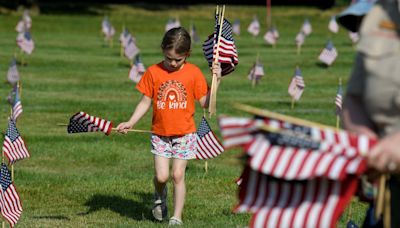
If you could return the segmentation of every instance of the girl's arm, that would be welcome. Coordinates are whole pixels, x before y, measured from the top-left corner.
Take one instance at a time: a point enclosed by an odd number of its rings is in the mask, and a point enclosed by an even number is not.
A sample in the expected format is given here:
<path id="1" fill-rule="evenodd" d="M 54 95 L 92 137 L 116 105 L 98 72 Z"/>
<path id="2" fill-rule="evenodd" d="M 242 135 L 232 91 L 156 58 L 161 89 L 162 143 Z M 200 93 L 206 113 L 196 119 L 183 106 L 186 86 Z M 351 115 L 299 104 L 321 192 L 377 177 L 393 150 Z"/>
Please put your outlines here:
<path id="1" fill-rule="evenodd" d="M 131 129 L 143 116 L 148 110 L 150 107 L 152 102 L 151 98 L 144 95 L 143 95 L 134 112 L 128 122 L 124 122 L 120 123 L 117 127 L 117 131 L 121 133 L 126 134 L 128 129 Z"/>
<path id="2" fill-rule="evenodd" d="M 221 71 L 222 71 L 220 63 L 216 63 L 214 61 L 211 70 L 213 75 L 215 74 L 217 76 L 218 80 L 218 85 L 221 79 Z M 200 105 L 204 108 L 208 108 L 209 104 L 210 94 L 210 90 L 209 90 L 206 95 L 199 99 Z"/>

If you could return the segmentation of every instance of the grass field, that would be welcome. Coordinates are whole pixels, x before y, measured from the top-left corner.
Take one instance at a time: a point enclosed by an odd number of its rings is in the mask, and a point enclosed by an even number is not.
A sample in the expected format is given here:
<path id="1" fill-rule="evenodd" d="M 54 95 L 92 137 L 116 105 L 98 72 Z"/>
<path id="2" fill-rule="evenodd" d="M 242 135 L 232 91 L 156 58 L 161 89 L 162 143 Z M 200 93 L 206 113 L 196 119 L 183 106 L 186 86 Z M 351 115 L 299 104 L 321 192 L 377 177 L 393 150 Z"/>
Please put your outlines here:
<path id="1" fill-rule="evenodd" d="M 56 126 L 60 123 L 66 123 L 74 113 L 81 111 L 111 120 L 116 124 L 129 118 L 140 96 L 128 78 L 129 62 L 119 55 L 118 37 L 124 23 L 136 39 L 141 52 L 142 59 L 146 66 L 161 61 L 162 57 L 159 47 L 167 18 L 178 15 L 183 26 L 187 27 L 194 22 L 202 41 L 213 30 L 213 6 L 200 5 L 181 8 L 147 9 L 143 7 L 121 6 L 110 5 L 107 9 L 91 9 L 92 14 L 76 15 L 72 13 L 32 15 L 33 23 L 32 34 L 36 47 L 32 55 L 26 58 L 28 65 L 18 67 L 22 78 L 22 102 L 24 111 L 18 122 L 18 127 L 31 153 L 31 158 L 18 162 L 15 166 L 15 184 L 20 194 L 24 209 L 18 227 L 162 227 L 167 225 L 153 222 L 151 214 L 153 164 L 149 146 L 149 135 L 136 133 L 125 135 L 113 134 L 107 137 L 99 133 L 67 135 L 65 127 Z M 238 102 L 330 125 L 335 126 L 334 103 L 339 77 L 346 84 L 352 65 L 355 51 L 343 27 L 338 34 L 331 34 L 327 28 L 329 17 L 341 11 L 340 7 L 326 11 L 301 7 L 277 7 L 272 9 L 272 19 L 281 36 L 276 47 L 265 46 L 262 36 L 265 32 L 265 7 L 227 6 L 226 17 L 232 21 L 237 18 L 241 20 L 241 36 L 235 38 L 239 54 L 239 64 L 235 72 L 223 79 L 218 94 L 218 114 L 250 116 L 231 107 L 233 103 Z M 231 149 L 221 156 L 209 162 L 209 171 L 204 173 L 204 162 L 191 161 L 186 175 L 187 195 L 183 218 L 186 227 L 245 227 L 251 215 L 243 214 L 234 214 L 230 211 L 237 201 L 235 180 L 241 172 L 241 166 L 237 159 L 242 151 Z M 14 28 L 22 13 L 0 13 L 0 72 L 5 78 L 9 63 L 16 49 L 15 40 L 17 35 Z M 301 68 L 306 85 L 305 92 L 295 108 L 291 111 L 287 87 L 297 65 Z M 319 66 L 317 58 L 328 38 L 332 39 L 340 56 L 331 68 Z M 314 32 L 306 39 L 301 55 L 297 56 L 294 39 L 305 18 L 310 18 Z M 117 31 L 112 48 L 106 46 L 100 33 L 100 26 L 105 11 Z M 254 90 L 246 75 L 259 53 L 266 75 Z M 209 71 L 201 49 L 201 44 L 195 44 L 189 61 L 198 65 L 210 83 Z M 11 88 L 4 82 L 0 88 L 0 95 L 3 99 L 0 115 L 0 128 L 6 131 L 9 106 L 5 99 Z M 259 17 L 263 29 L 259 37 L 251 37 L 245 30 L 255 14 Z M 362 222 L 365 205 L 354 201 L 351 216 L 358 225 Z M 149 112 L 137 125 L 137 129 L 150 129 L 151 117 Z M 215 116 L 209 122 L 219 136 L 219 132 Z M 195 118 L 199 122 L 203 111 L 198 108 Z M 346 213 L 338 225 L 343 227 L 348 217 Z M 168 204 L 172 205 L 171 195 Z"/>

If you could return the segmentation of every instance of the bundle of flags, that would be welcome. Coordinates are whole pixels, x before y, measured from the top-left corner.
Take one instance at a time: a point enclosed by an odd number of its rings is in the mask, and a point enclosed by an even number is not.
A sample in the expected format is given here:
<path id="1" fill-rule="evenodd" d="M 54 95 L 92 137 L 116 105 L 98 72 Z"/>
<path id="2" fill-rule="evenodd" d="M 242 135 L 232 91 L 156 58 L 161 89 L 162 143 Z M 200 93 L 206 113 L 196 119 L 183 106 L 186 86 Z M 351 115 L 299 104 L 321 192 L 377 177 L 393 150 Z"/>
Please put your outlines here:
<path id="1" fill-rule="evenodd" d="M 222 25 L 218 24 L 218 15 L 215 16 L 216 21 L 215 22 L 214 33 L 210 35 L 206 41 L 204 41 L 203 46 L 204 55 L 209 64 L 210 68 L 215 60 L 216 56 L 219 55 L 217 60 L 221 65 L 222 72 L 222 76 L 226 75 L 234 71 L 235 67 L 238 63 L 238 54 L 233 37 L 232 27 L 229 21 L 224 18 Z M 219 34 L 220 26 L 222 26 L 222 30 L 220 37 Z M 219 42 L 219 48 L 217 46 Z M 218 54 L 217 53 L 218 48 Z"/>
<path id="2" fill-rule="evenodd" d="M 129 71 L 129 80 L 130 78 L 133 82 L 138 83 L 142 77 L 146 69 L 144 65 L 141 60 L 140 55 L 137 55 L 134 63 Z"/>
<path id="3" fill-rule="evenodd" d="M 312 26 L 309 20 L 307 19 L 305 19 L 305 21 L 303 23 L 301 30 L 306 36 L 310 35 L 312 32 Z"/>
<path id="4" fill-rule="evenodd" d="M 324 63 L 329 66 L 334 62 L 338 55 L 338 53 L 331 40 L 329 40 L 326 45 L 326 46 L 322 51 L 319 56 L 318 59 Z"/>
<path id="5" fill-rule="evenodd" d="M 17 67 L 17 63 L 15 58 L 13 58 L 10 63 L 9 68 L 7 72 L 7 80 L 10 84 L 14 86 L 20 80 L 20 76 Z"/>
<path id="6" fill-rule="evenodd" d="M 18 118 L 22 113 L 23 112 L 22 105 L 19 93 L 19 86 L 16 84 L 15 84 L 9 94 L 7 99 L 10 105 L 12 110 L 11 117 L 14 121 L 17 121 Z"/>
<path id="7" fill-rule="evenodd" d="M 257 18 L 255 15 L 252 21 L 249 25 L 247 29 L 247 30 L 251 35 L 256 36 L 259 34 L 260 30 L 260 23 Z"/>
<path id="8" fill-rule="evenodd" d="M 233 33 L 234 34 L 238 36 L 240 35 L 240 20 L 238 19 L 237 18 L 234 22 L 232 27 Z"/>
<path id="9" fill-rule="evenodd" d="M 34 48 L 34 42 L 29 31 L 24 31 L 26 32 L 19 33 L 16 39 L 17 44 L 21 49 L 21 50 L 30 55 L 33 52 Z"/>
<path id="10" fill-rule="evenodd" d="M 131 61 L 133 60 L 135 56 L 139 54 L 140 50 L 137 46 L 134 38 L 132 37 L 131 36 L 127 43 L 125 47 L 124 52 L 125 56 Z"/>
<path id="11" fill-rule="evenodd" d="M 257 60 L 256 62 L 251 69 L 248 75 L 248 79 L 252 81 L 254 85 L 258 83 L 264 75 L 264 71 L 263 64 L 262 64 Z"/>
<path id="12" fill-rule="evenodd" d="M 11 164 L 12 164 L 19 160 L 30 157 L 30 153 L 26 147 L 25 143 L 18 131 L 16 127 L 16 122 L 12 119 L 10 119 L 8 124 L 8 128 L 4 138 L 3 147 L 2 149 Z"/>
<path id="13" fill-rule="evenodd" d="M 5 218 L 12 228 L 17 223 L 22 213 L 23 209 L 21 204 L 19 195 L 15 187 L 11 178 L 11 173 L 8 168 L 6 164 L 3 163 L 1 164 L 0 179 L 1 190 L 0 195 L 0 208 L 2 216 Z"/>
<path id="14" fill-rule="evenodd" d="M 210 159 L 214 158 L 218 156 L 222 153 L 224 152 L 224 148 L 215 135 L 211 129 L 208 123 L 204 117 L 202 117 L 202 119 L 198 128 L 197 129 L 197 148 L 196 159 L 202 160 L 206 159 Z"/>
<path id="15" fill-rule="evenodd" d="M 106 40 L 109 40 L 113 38 L 111 37 L 113 37 L 115 33 L 115 29 L 114 28 L 110 22 L 107 17 L 104 17 L 103 21 L 102 22 L 102 32 L 104 35 Z"/>
<path id="16" fill-rule="evenodd" d="M 329 22 L 328 27 L 329 30 L 334 33 L 338 33 L 339 29 L 339 26 L 337 22 L 336 23 L 336 19 L 335 16 L 332 16 Z"/>
<path id="17" fill-rule="evenodd" d="M 67 128 L 68 133 L 94 132 L 103 132 L 107 135 L 111 134 L 112 126 L 113 126 L 112 122 L 98 117 L 92 116 L 84 112 L 79 112 L 77 113 L 71 117 Z"/>
<path id="18" fill-rule="evenodd" d="M 233 211 L 254 213 L 248 227 L 336 227 L 336 222 L 357 189 L 358 179 L 366 170 L 366 160 L 362 157 L 375 142 L 374 140 L 362 135 L 356 136 L 344 131 L 337 131 L 331 128 L 320 125 L 311 125 L 294 118 L 262 110 L 251 112 L 257 115 L 254 119 L 234 117 L 220 117 L 219 122 L 225 148 L 240 146 L 247 155 L 244 169 L 240 179 L 239 194 L 239 202 Z"/>
<path id="19" fill-rule="evenodd" d="M 301 71 L 299 67 L 296 67 L 295 73 L 291 80 L 291 81 L 288 88 L 288 92 L 290 96 L 291 96 L 293 100 L 298 101 L 300 98 L 303 92 L 305 87 L 305 83 L 302 76 Z"/>
<path id="20" fill-rule="evenodd" d="M 177 18 L 170 18 L 167 22 L 165 26 L 165 32 L 169 31 L 170 29 L 180 27 L 181 25 L 180 20 Z"/>

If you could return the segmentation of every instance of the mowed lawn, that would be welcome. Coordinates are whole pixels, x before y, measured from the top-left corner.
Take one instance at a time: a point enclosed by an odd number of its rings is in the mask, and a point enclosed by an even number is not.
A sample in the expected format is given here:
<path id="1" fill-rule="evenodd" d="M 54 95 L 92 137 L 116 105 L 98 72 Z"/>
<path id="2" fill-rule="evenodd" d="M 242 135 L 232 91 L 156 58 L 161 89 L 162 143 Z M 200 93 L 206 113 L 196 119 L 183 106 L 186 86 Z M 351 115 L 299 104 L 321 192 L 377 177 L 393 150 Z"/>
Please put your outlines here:
<path id="1" fill-rule="evenodd" d="M 36 47 L 32 55 L 24 58 L 28 64 L 19 68 L 22 84 L 22 102 L 24 111 L 18 122 L 18 127 L 31 153 L 31 158 L 15 163 L 15 185 L 20 195 L 24 210 L 18 227 L 162 227 L 168 224 L 154 222 L 151 217 L 153 164 L 149 141 L 149 134 L 133 133 L 126 135 L 93 133 L 68 135 L 65 128 L 57 124 L 66 124 L 72 115 L 80 110 L 112 121 L 115 125 L 129 118 L 141 96 L 128 78 L 129 62 L 120 55 L 118 38 L 124 24 L 136 38 L 145 66 L 161 61 L 163 57 L 159 48 L 165 24 L 169 17 L 178 17 L 184 27 L 188 28 L 192 22 L 195 26 L 202 41 L 212 32 L 214 24 L 214 6 L 200 5 L 176 8 L 166 7 L 140 7 L 111 5 L 104 8 L 92 8 L 90 14 L 61 13 L 57 14 L 39 14 L 32 12 L 33 27 L 32 34 Z M 239 54 L 239 64 L 234 72 L 223 78 L 218 92 L 217 113 L 238 116 L 251 116 L 231 106 L 237 102 L 334 126 L 336 122 L 334 100 L 339 79 L 342 78 L 345 87 L 353 62 L 355 51 L 345 30 L 341 28 L 338 34 L 330 33 L 327 28 L 330 17 L 341 11 L 341 7 L 323 11 L 315 8 L 297 7 L 273 7 L 272 12 L 272 21 L 279 31 L 280 38 L 276 47 L 267 46 L 261 38 L 266 31 L 265 7 L 231 6 L 226 7 L 226 16 L 231 22 L 240 18 L 242 34 L 235 38 Z M 247 214 L 233 214 L 232 209 L 237 202 L 237 187 L 234 181 L 242 172 L 242 165 L 238 159 L 242 152 L 238 149 L 227 151 L 219 157 L 208 162 L 208 173 L 204 171 L 204 161 L 190 161 L 186 174 L 187 195 L 183 218 L 186 227 L 245 227 L 251 217 Z M 0 88 L 2 104 L 0 115 L 0 126 L 5 132 L 10 109 L 5 99 L 12 87 L 5 82 L 7 68 L 16 49 L 15 39 L 17 35 L 14 28 L 22 12 L 0 14 L 0 71 L 5 81 Z M 306 87 L 301 100 L 291 109 L 287 88 L 297 65 L 301 68 Z M 332 67 L 326 68 L 318 64 L 317 57 L 330 37 L 339 52 L 339 57 Z M 300 55 L 296 55 L 295 37 L 305 18 L 310 18 L 314 31 L 306 40 Z M 266 74 L 257 88 L 253 88 L 246 77 L 258 54 Z M 102 19 L 106 12 L 116 30 L 113 48 L 106 46 L 100 32 Z M 202 52 L 201 43 L 193 44 L 193 51 L 188 61 L 197 64 L 210 82 L 210 73 Z M 342 228 L 350 216 L 360 226 L 366 206 L 354 199 L 351 215 L 345 214 L 338 225 Z M 245 31 L 256 14 L 262 25 L 261 35 L 253 37 Z M 151 125 L 150 111 L 135 128 L 149 130 Z M 209 122 L 218 136 L 217 117 L 212 117 Z M 198 108 L 195 117 L 198 124 L 204 111 Z M 169 206 L 172 214 L 172 186 L 170 182 Z"/>

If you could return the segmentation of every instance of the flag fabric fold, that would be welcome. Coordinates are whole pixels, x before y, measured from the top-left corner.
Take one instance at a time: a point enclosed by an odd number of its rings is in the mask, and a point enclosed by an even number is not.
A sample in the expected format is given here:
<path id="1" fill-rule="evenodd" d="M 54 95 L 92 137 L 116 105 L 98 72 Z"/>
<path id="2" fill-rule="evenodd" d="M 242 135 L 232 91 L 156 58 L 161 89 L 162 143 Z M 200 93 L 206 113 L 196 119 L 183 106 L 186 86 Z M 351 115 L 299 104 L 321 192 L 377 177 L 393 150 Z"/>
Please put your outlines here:
<path id="1" fill-rule="evenodd" d="M 84 112 L 78 112 L 70 118 L 70 121 L 67 129 L 68 133 L 94 132 L 102 132 L 108 135 L 111 133 L 112 127 L 113 126 L 112 122 L 98 117 L 92 116 Z"/>
<path id="2" fill-rule="evenodd" d="M 363 135 L 352 135 L 345 131 L 317 126 L 307 126 L 293 123 L 287 120 L 268 117 L 245 118 L 224 116 L 219 118 L 219 123 L 224 141 L 224 146 L 228 148 L 238 146 L 242 147 L 247 155 L 247 161 L 240 179 L 241 183 L 239 189 L 239 202 L 233 211 L 238 212 L 249 212 L 253 213 L 249 226 L 254 227 L 335 227 L 337 221 L 356 190 L 359 176 L 366 171 L 366 161 L 363 156 L 376 142 L 375 140 Z"/>
<path id="3" fill-rule="evenodd" d="M 12 164 L 19 160 L 30 157 L 30 153 L 26 147 L 25 143 L 18 131 L 16 127 L 15 121 L 12 119 L 10 119 L 8 124 L 8 128 L 4 138 L 3 147 L 2 149 L 11 164 Z"/>
<path id="4" fill-rule="evenodd" d="M 224 148 L 217 138 L 214 133 L 211 129 L 208 123 L 204 117 L 202 117 L 202 119 L 197 130 L 197 148 L 196 159 L 202 160 L 206 159 L 210 159 L 214 158 L 218 156 L 222 153 L 224 152 Z"/>
<path id="5" fill-rule="evenodd" d="M 11 179 L 11 173 L 8 169 L 6 164 L 2 163 L 1 165 L 0 182 L 1 188 L 0 207 L 2 216 L 5 218 L 12 228 L 17 223 L 22 213 L 23 209 L 20 201 L 20 197 Z"/>

